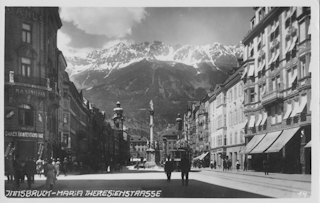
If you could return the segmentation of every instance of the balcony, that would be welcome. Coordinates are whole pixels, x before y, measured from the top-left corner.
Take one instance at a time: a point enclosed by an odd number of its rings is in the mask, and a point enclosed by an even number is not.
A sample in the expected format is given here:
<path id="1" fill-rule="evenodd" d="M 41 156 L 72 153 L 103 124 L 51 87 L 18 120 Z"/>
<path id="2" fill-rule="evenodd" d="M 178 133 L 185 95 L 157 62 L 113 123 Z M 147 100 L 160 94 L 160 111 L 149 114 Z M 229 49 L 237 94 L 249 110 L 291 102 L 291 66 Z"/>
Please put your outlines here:
<path id="1" fill-rule="evenodd" d="M 5 81 L 11 83 L 21 83 L 26 84 L 39 86 L 43 87 L 47 87 L 47 78 L 33 77 L 29 77 L 25 76 L 15 73 L 12 71 L 11 70 L 9 74 L 5 74 Z"/>
<path id="2" fill-rule="evenodd" d="M 283 100 L 283 94 L 282 89 L 277 89 L 279 90 L 274 90 L 267 92 L 262 96 L 261 101 L 262 105 L 264 106 L 270 104 L 274 102 L 277 102 Z"/>

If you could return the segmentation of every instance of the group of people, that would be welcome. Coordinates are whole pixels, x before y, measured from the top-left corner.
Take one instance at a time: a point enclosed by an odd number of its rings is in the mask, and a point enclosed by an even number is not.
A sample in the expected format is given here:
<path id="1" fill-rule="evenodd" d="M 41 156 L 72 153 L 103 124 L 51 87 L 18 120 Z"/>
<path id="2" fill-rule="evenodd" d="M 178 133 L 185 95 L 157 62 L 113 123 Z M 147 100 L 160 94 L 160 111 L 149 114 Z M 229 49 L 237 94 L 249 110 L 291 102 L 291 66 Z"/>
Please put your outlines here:
<path id="1" fill-rule="evenodd" d="M 66 157 L 61 163 L 59 158 L 55 159 L 52 158 L 48 160 L 43 160 L 39 159 L 36 161 L 35 159 L 27 158 L 25 161 L 21 160 L 20 156 L 16 155 L 14 161 L 11 156 L 5 158 L 5 173 L 7 177 L 7 183 L 13 183 L 16 190 L 20 188 L 20 183 L 24 183 L 26 176 L 28 185 L 27 189 L 31 189 L 31 184 L 34 183 L 34 177 L 36 173 L 41 177 L 42 173 L 46 178 L 46 182 L 48 186 L 52 189 L 55 181 L 62 171 L 66 177 L 69 163 Z"/>
<path id="2" fill-rule="evenodd" d="M 17 155 L 15 160 L 13 160 L 11 156 L 5 158 L 5 173 L 7 177 L 7 183 L 13 183 L 18 190 L 20 186 L 20 183 L 24 183 L 25 181 L 25 177 L 27 177 L 28 190 L 29 189 L 31 189 L 31 184 L 34 183 L 34 176 L 36 173 L 36 163 L 34 159 L 28 158 L 23 163 L 20 159 L 18 155 Z"/>
<path id="3" fill-rule="evenodd" d="M 191 165 L 190 161 L 185 153 L 182 158 L 179 165 L 181 172 L 182 185 L 188 185 L 188 181 L 189 173 Z M 168 158 L 165 164 L 164 169 L 166 173 L 167 177 L 167 181 L 170 182 L 171 180 L 171 174 L 174 170 L 174 164 L 175 164 L 173 159 L 172 158 L 171 160 L 169 155 Z"/>

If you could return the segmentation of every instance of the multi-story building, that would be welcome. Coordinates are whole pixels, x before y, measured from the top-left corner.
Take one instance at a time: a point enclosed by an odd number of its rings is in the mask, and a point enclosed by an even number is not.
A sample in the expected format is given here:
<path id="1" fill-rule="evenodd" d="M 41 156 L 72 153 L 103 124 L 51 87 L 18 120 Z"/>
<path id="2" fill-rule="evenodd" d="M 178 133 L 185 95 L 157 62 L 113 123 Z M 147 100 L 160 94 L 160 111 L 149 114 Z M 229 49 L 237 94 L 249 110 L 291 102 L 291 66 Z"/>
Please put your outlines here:
<path id="1" fill-rule="evenodd" d="M 228 78 L 224 83 L 224 88 L 226 91 L 227 98 L 226 102 L 227 126 L 227 134 L 226 153 L 229 159 L 231 159 L 232 167 L 236 166 L 237 159 L 242 167 L 245 159 L 244 154 L 240 153 L 243 148 L 245 144 L 244 135 L 244 131 L 243 129 L 246 122 L 245 117 L 243 111 L 243 103 L 244 97 L 243 86 L 243 82 L 244 81 L 240 80 L 241 74 L 239 74 L 243 71 L 243 67 L 239 68 L 231 75 Z"/>
<path id="2" fill-rule="evenodd" d="M 68 148 L 68 156 L 72 158 L 72 160 L 82 161 L 86 159 L 88 147 L 87 142 L 87 138 L 88 134 L 87 132 L 88 128 L 87 127 L 89 115 L 88 114 L 89 112 L 83 98 L 82 91 L 78 92 L 73 82 L 69 81 L 68 85 L 69 93 L 69 104 L 70 108 L 65 112 L 66 115 L 69 110 L 70 128 L 70 135 L 69 133 L 70 148 Z"/>
<path id="3" fill-rule="evenodd" d="M 131 150 L 130 155 L 130 160 L 133 161 L 137 161 L 137 160 L 141 161 L 141 159 L 144 160 L 146 160 L 147 156 L 146 150 L 148 149 L 148 141 L 146 137 L 138 136 L 131 136 L 130 141 Z"/>
<path id="4" fill-rule="evenodd" d="M 255 15 L 250 22 L 251 28 L 250 32 L 243 38 L 243 43 L 245 47 L 243 68 L 245 68 L 242 77 L 244 84 L 245 99 L 244 100 L 244 112 L 248 121 L 245 128 L 246 146 L 245 152 L 247 156 L 250 169 L 262 170 L 262 160 L 267 159 L 270 161 L 271 171 L 294 173 L 310 173 L 310 151 L 306 153 L 305 146 L 311 139 L 311 113 L 310 109 L 311 87 L 311 75 L 308 70 L 310 62 L 311 52 L 310 13 L 310 7 L 254 7 Z"/>
<path id="5" fill-rule="evenodd" d="M 214 91 L 213 91 L 211 96 L 209 99 L 209 117 L 211 121 L 212 121 L 210 125 L 211 125 L 210 130 L 211 128 L 210 137 L 211 141 L 210 146 L 211 159 L 212 161 L 216 161 L 217 165 L 223 166 L 222 165 L 222 161 L 226 158 L 227 132 L 227 122 L 226 99 L 226 90 L 224 89 L 222 84 L 217 84 Z"/>
<path id="6" fill-rule="evenodd" d="M 59 148 L 58 123 L 59 91 L 57 84 L 59 80 L 58 73 L 57 31 L 62 25 L 57 7 L 6 7 L 5 10 L 5 79 L 5 97 L 4 101 L 5 109 L 4 132 L 5 136 L 5 146 L 8 153 L 15 155 L 19 154 L 22 159 L 29 158 L 49 158 L 55 156 Z"/>
<path id="7" fill-rule="evenodd" d="M 67 64 L 64 57 L 62 52 L 58 50 L 58 78 L 59 78 L 58 82 L 58 86 L 60 97 L 58 112 L 58 122 L 59 144 L 59 150 L 57 156 L 62 158 L 67 156 L 68 143 L 69 131 L 68 125 L 69 115 L 68 110 L 69 106 L 68 99 L 68 94 L 69 93 L 65 92 L 65 87 L 64 83 L 65 79 L 69 79 L 64 75 L 67 74 L 65 71 Z"/>

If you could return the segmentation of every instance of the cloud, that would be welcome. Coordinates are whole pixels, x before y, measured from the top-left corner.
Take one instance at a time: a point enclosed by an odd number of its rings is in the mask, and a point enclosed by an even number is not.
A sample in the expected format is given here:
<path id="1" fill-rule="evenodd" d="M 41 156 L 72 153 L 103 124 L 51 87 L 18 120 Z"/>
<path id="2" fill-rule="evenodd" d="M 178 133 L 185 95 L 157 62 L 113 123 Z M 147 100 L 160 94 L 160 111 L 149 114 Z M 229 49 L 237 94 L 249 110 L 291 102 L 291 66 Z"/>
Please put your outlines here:
<path id="1" fill-rule="evenodd" d="M 71 37 L 68 35 L 64 33 L 59 30 L 58 31 L 58 36 L 57 43 L 58 49 L 62 51 L 64 55 L 64 56 L 68 57 L 77 56 L 84 57 L 86 56 L 88 52 L 90 52 L 94 50 L 94 48 L 74 48 L 68 45 L 71 41 Z"/>
<path id="2" fill-rule="evenodd" d="M 103 45 L 103 49 L 106 49 L 111 47 L 117 44 L 122 43 L 126 44 L 126 45 L 135 43 L 134 42 L 133 40 L 121 39 L 117 39 L 115 40 L 109 41 Z"/>
<path id="3" fill-rule="evenodd" d="M 64 21 L 71 22 L 79 28 L 89 34 L 104 35 L 110 38 L 122 38 L 126 36 L 131 34 L 132 28 L 135 24 L 141 23 L 143 19 L 145 19 L 147 13 L 144 8 L 124 8 L 126 7 L 104 8 L 94 7 L 86 8 L 62 7 L 61 9 L 60 16 Z"/>

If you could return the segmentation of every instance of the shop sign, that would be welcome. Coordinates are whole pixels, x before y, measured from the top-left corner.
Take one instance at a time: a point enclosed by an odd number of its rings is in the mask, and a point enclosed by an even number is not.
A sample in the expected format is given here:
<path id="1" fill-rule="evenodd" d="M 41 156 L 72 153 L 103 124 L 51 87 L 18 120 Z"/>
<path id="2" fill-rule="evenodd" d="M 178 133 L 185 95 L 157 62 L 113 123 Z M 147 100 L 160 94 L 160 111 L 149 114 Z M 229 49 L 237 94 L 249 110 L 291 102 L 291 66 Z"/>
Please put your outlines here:
<path id="1" fill-rule="evenodd" d="M 45 92 L 40 90 L 31 89 L 27 88 L 16 87 L 14 91 L 14 93 L 23 94 L 32 95 L 41 97 L 45 97 Z"/>
<path id="2" fill-rule="evenodd" d="M 37 138 L 43 138 L 43 133 L 28 132 L 12 131 L 8 132 L 10 131 L 5 131 L 5 136 L 10 137 L 22 137 Z"/>
<path id="3" fill-rule="evenodd" d="M 36 13 L 29 9 L 25 8 L 21 8 L 17 7 L 18 8 L 10 7 L 6 7 L 6 11 L 11 12 L 9 13 L 13 13 L 19 16 L 24 16 L 35 21 L 43 22 L 43 17 L 40 15 Z"/>
<path id="4" fill-rule="evenodd" d="M 6 118 L 9 118 L 7 119 L 11 118 L 13 118 L 11 117 L 15 114 L 14 113 L 13 111 L 9 111 L 11 112 L 7 113 Z"/>

